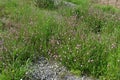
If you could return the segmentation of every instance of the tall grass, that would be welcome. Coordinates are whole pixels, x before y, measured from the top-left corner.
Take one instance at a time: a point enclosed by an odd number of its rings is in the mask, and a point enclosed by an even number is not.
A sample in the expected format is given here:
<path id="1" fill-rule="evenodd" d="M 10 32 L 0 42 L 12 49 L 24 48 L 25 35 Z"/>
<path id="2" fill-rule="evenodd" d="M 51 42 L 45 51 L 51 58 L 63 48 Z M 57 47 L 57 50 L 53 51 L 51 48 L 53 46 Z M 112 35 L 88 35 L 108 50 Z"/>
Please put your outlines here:
<path id="1" fill-rule="evenodd" d="M 20 80 L 20 79 L 25 77 L 25 74 L 28 69 L 28 65 L 34 60 L 41 56 L 42 56 L 59 61 L 70 70 L 74 73 L 76 73 L 79 75 L 86 75 L 101 79 L 102 80 L 119 80 L 120 78 L 120 47 L 119 40 L 120 28 L 119 30 L 120 24 L 119 19 L 117 14 L 110 13 L 108 14 L 103 11 L 99 9 L 97 10 L 93 7 L 89 7 L 88 2 L 87 0 L 83 1 L 84 0 L 71 0 L 71 2 L 73 2 L 81 6 L 79 6 L 73 10 L 66 7 L 66 8 L 58 10 L 51 10 L 49 6 L 50 4 L 43 6 L 44 8 L 42 9 L 37 6 L 35 6 L 33 2 L 28 3 L 27 1 L 15 0 L 6 0 L 5 2 L 1 3 L 0 2 L 0 8 L 2 12 L 0 14 L 0 69 L 0 80 Z M 87 4 L 88 6 L 84 7 L 86 8 L 81 8 Z M 5 27 L 5 29 L 4 30 L 1 28 Z M 65 13 L 65 10 L 69 10 L 67 11 Z M 45 8 L 48 7 L 48 9 Z"/>

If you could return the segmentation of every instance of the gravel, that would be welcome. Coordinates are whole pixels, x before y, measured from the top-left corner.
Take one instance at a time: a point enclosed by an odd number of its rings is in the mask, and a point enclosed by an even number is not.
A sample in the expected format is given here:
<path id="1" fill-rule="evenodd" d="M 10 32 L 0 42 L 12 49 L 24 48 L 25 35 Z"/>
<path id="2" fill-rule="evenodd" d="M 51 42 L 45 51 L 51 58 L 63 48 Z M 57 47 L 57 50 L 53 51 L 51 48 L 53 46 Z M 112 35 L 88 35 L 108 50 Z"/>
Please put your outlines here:
<path id="1" fill-rule="evenodd" d="M 64 66 L 61 66 L 61 64 L 57 62 L 53 61 L 48 61 L 46 58 L 42 57 L 36 62 L 38 63 L 33 63 L 32 66 L 31 64 L 28 72 L 26 72 L 25 78 L 21 80 L 94 80 L 90 78 L 85 76 L 81 77 L 76 76 L 71 74 Z"/>
<path id="2" fill-rule="evenodd" d="M 65 7 L 68 7 L 72 9 L 76 7 L 77 7 L 77 5 L 73 3 L 67 1 L 61 0 L 52 0 L 54 1 L 54 5 L 57 6 L 61 6 L 61 5 Z"/>

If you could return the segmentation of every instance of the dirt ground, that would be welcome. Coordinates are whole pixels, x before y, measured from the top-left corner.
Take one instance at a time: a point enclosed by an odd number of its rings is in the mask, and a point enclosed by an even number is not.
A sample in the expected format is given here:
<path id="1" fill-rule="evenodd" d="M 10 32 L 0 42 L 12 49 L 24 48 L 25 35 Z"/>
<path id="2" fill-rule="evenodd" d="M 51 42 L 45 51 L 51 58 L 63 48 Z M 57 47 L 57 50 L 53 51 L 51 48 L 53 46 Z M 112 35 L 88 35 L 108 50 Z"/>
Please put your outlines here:
<path id="1" fill-rule="evenodd" d="M 99 1 L 101 4 L 112 5 L 116 7 L 120 8 L 120 0 L 99 0 Z"/>

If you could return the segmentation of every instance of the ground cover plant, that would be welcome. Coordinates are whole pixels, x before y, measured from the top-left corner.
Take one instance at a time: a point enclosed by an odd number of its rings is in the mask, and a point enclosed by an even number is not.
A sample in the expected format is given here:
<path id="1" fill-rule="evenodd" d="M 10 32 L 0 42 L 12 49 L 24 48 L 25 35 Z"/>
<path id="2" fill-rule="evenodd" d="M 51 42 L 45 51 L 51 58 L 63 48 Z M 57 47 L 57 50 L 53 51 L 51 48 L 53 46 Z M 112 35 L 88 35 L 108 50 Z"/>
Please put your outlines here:
<path id="1" fill-rule="evenodd" d="M 93 77 L 98 79 L 105 80 L 119 80 L 120 78 L 120 22 L 120 17 L 119 13 L 120 9 L 115 9 L 117 8 L 106 6 L 101 8 L 100 5 L 97 5 L 88 0 L 63 0 L 68 1 L 77 5 L 75 9 L 71 9 L 62 3 L 56 9 L 56 5 L 54 8 L 54 4 L 53 0 L 0 0 L 0 55 L 0 80 L 19 80 L 25 77 L 25 74 L 28 69 L 29 64 L 37 59 L 38 57 L 43 56 L 49 58 L 50 60 L 53 59 L 57 61 L 62 63 L 62 65 L 66 66 L 71 72 L 77 75 L 85 75 Z M 40 2 L 38 1 L 42 1 L 42 5 Z"/>

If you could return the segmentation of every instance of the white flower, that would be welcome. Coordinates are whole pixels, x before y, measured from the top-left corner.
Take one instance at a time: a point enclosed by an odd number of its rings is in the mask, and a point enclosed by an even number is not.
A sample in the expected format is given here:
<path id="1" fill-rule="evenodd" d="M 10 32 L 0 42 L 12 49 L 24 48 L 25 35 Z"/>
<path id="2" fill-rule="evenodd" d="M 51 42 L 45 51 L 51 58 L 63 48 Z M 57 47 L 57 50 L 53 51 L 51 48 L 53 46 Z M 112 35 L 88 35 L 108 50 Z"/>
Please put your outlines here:
<path id="1" fill-rule="evenodd" d="M 120 62 L 120 60 L 117 61 Z"/>

